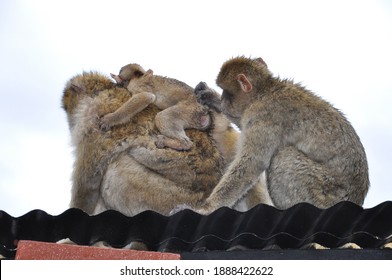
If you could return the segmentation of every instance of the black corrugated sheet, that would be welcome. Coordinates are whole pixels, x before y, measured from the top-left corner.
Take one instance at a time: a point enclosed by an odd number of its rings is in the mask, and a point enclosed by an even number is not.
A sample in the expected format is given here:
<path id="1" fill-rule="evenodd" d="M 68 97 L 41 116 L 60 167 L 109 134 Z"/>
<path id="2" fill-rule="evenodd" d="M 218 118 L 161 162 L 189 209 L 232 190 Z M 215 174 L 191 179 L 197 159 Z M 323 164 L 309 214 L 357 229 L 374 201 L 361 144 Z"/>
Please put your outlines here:
<path id="1" fill-rule="evenodd" d="M 372 208 L 366 209 L 349 202 L 341 202 L 328 209 L 320 209 L 306 203 L 298 204 L 286 210 L 278 210 L 268 205 L 259 205 L 246 212 L 240 212 L 227 208 L 222 208 L 207 216 L 203 216 L 186 209 L 172 216 L 164 216 L 148 210 L 133 217 L 127 217 L 116 211 L 107 211 L 95 216 L 90 216 L 78 209 L 69 209 L 58 216 L 52 216 L 41 210 L 35 210 L 16 218 L 11 216 L 4 211 L 0 211 L 0 254 L 7 258 L 13 258 L 16 252 L 18 240 L 29 240 L 49 242 L 55 242 L 67 238 L 80 245 L 91 245 L 99 241 L 103 241 L 113 247 L 118 248 L 124 247 L 132 241 L 143 241 L 152 251 L 159 251 L 180 252 L 191 258 L 193 253 L 198 252 L 224 251 L 233 249 L 252 250 L 263 250 L 277 248 L 285 250 L 306 248 L 310 244 L 315 243 L 328 248 L 338 248 L 348 243 L 353 243 L 364 249 L 382 249 L 387 244 L 392 242 L 392 202 L 388 201 Z"/>

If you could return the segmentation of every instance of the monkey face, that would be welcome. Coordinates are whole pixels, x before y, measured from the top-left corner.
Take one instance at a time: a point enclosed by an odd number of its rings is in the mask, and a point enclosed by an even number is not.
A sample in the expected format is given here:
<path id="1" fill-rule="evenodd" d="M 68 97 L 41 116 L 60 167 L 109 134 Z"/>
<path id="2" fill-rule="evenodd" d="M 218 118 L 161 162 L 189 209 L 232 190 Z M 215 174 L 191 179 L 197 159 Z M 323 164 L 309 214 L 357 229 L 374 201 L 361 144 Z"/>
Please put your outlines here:
<path id="1" fill-rule="evenodd" d="M 130 80 L 141 77 L 145 74 L 145 71 L 140 65 L 136 64 L 129 64 L 127 65 L 122 67 L 118 75 L 112 74 L 111 73 L 111 77 L 115 80 L 117 84 L 126 88 L 127 88 L 128 84 L 129 84 Z"/>
<path id="2" fill-rule="evenodd" d="M 233 106 L 234 95 L 229 91 L 224 89 L 221 96 L 221 104 L 223 112 L 228 115 L 233 115 L 231 116 L 236 117 Z"/>
<path id="3" fill-rule="evenodd" d="M 223 89 L 223 91 L 221 97 L 221 108 L 223 113 L 234 123 L 238 126 L 240 122 L 242 116 L 245 110 L 248 106 L 249 101 L 246 97 L 244 93 L 240 91 L 235 93 L 231 90 Z"/>

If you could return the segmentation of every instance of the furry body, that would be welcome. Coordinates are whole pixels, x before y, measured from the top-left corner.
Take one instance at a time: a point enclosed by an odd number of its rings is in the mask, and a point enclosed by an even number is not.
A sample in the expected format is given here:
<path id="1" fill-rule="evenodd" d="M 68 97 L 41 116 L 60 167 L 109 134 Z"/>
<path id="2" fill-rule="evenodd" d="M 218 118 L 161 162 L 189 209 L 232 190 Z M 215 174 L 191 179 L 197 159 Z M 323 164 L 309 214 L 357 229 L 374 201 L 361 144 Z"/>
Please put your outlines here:
<path id="1" fill-rule="evenodd" d="M 114 127 L 108 131 L 102 131 L 99 127 L 99 117 L 114 111 L 130 99 L 131 95 L 126 89 L 118 87 L 105 76 L 95 73 L 83 73 L 72 78 L 64 89 L 63 106 L 67 113 L 72 142 L 75 149 L 75 160 L 72 178 L 72 196 L 70 206 L 80 208 L 93 215 L 106 209 L 115 209 L 127 215 L 134 215 L 145 210 L 153 210 L 166 215 L 178 203 L 189 203 L 196 205 L 206 198 L 222 174 L 224 163 L 213 139 L 205 132 L 194 130 L 189 130 L 189 134 L 195 144 L 193 148 L 185 152 L 179 152 L 169 149 L 157 149 L 155 143 L 158 132 L 155 127 L 154 122 L 155 115 L 160 111 L 156 106 L 150 106 L 138 114 L 128 124 Z"/>
<path id="2" fill-rule="evenodd" d="M 360 140 L 354 129 L 342 113 L 331 105 L 302 86 L 291 81 L 273 77 L 262 59 L 250 59 L 243 57 L 237 57 L 224 63 L 217 78 L 217 84 L 224 90 L 221 97 L 205 85 L 201 85 L 199 92 L 199 101 L 223 113 L 240 128 L 241 134 L 236 155 L 219 183 L 203 205 L 194 209 L 200 213 L 208 213 L 222 206 L 232 206 L 257 184 L 261 174 L 265 174 L 268 183 L 264 192 L 270 194 L 263 203 L 271 203 L 282 210 L 300 202 L 307 202 L 324 209 L 341 201 L 346 200 L 362 205 L 369 187 L 368 166 L 365 152 Z"/>

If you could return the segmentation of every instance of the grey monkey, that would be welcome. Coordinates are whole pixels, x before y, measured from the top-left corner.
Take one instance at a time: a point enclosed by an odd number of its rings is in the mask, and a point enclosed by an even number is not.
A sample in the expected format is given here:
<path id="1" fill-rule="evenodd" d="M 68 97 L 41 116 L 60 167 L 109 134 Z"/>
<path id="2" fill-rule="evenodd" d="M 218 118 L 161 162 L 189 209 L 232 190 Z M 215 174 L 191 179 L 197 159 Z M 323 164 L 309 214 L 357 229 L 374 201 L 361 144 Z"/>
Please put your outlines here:
<path id="1" fill-rule="evenodd" d="M 219 87 L 223 89 L 221 96 L 201 82 L 196 88 L 199 102 L 224 113 L 241 130 L 241 134 L 234 159 L 213 191 L 202 205 L 191 209 L 203 214 L 207 214 L 222 206 L 232 206 L 255 186 L 264 171 L 267 182 L 265 191 L 269 196 L 264 198 L 264 203 L 272 204 L 281 209 L 285 209 L 301 202 L 307 202 L 321 208 L 327 208 L 341 201 L 350 201 L 362 206 L 369 187 L 368 165 L 364 148 L 353 127 L 341 112 L 324 100 L 302 86 L 290 80 L 274 77 L 263 60 L 241 57 L 236 57 L 225 62 L 222 66 L 216 80 Z M 187 206 L 178 206 L 173 212 L 179 211 Z"/>

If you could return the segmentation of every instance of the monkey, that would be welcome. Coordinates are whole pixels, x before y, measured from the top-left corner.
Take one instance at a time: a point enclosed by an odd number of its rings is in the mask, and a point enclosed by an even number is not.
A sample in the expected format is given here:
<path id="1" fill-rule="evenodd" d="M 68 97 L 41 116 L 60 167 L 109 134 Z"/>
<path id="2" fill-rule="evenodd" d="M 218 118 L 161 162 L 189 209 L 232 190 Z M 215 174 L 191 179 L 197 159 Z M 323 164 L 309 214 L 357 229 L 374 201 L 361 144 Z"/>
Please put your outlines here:
<path id="1" fill-rule="evenodd" d="M 194 208 L 183 205 L 178 206 L 171 212 L 176 212 L 184 208 L 190 208 L 201 214 L 207 214 L 222 206 L 232 206 L 252 189 L 259 180 L 261 174 L 265 174 L 266 181 L 264 194 L 269 194 L 267 198 L 277 209 L 286 209 L 300 202 L 306 202 L 321 208 L 328 208 L 341 201 L 350 201 L 362 206 L 370 185 L 366 154 L 359 137 L 345 116 L 328 102 L 294 81 L 273 76 L 264 60 L 260 58 L 253 59 L 240 56 L 228 60 L 222 65 L 216 80 L 217 85 L 223 90 L 221 97 L 204 84 L 199 85 L 198 100 L 204 104 L 223 112 L 241 131 L 240 137 L 235 157 L 213 191 L 201 206 Z"/>
<path id="2" fill-rule="evenodd" d="M 146 210 L 152 210 L 167 216 L 174 206 L 185 202 L 196 205 L 205 199 L 222 176 L 223 160 L 212 137 L 205 131 L 190 129 L 189 134 L 195 145 L 189 150 L 184 152 L 168 149 L 158 149 L 155 145 L 156 138 L 159 133 L 156 129 L 154 123 L 155 116 L 160 110 L 154 105 L 147 108 L 134 117 L 133 121 L 121 126 L 117 126 L 108 131 L 102 131 L 99 126 L 99 117 L 120 108 L 133 95 L 127 90 L 117 86 L 108 78 L 98 73 L 92 72 L 77 75 L 69 80 L 63 92 L 62 105 L 67 115 L 71 136 L 72 144 L 75 150 L 75 160 L 72 177 L 72 186 L 70 207 L 80 208 L 89 214 L 97 214 L 108 209 L 116 210 L 126 215 L 132 216 Z"/>
<path id="3" fill-rule="evenodd" d="M 185 133 L 185 129 L 192 128 L 203 130 L 207 129 L 211 124 L 209 113 L 207 108 L 196 102 L 196 98 L 191 87 L 184 83 L 174 79 L 155 75 L 151 69 L 146 72 L 137 64 L 129 64 L 121 68 L 119 75 L 110 75 L 121 85 L 125 85 L 128 90 L 133 93 L 132 98 L 117 110 L 106 115 L 101 120 L 101 128 L 107 130 L 116 125 L 120 125 L 128 122 L 137 114 L 153 103 L 162 111 L 157 114 L 155 120 L 156 125 L 161 134 L 156 142 L 157 147 L 162 148 L 168 147 L 177 150 L 188 150 L 192 147 L 193 143 Z"/>

